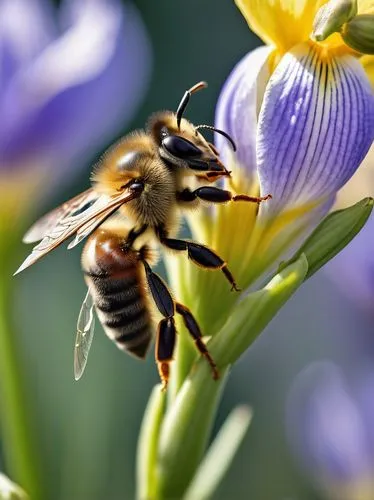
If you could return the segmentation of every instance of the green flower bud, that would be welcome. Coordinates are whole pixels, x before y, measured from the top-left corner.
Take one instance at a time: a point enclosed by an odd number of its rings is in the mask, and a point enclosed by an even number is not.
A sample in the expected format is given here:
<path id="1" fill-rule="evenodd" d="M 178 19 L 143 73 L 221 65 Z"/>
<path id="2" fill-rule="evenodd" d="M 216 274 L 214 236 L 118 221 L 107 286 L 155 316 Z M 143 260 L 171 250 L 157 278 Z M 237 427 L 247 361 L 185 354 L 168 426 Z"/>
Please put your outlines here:
<path id="1" fill-rule="evenodd" d="M 347 45 L 359 52 L 365 54 L 374 54 L 374 14 L 366 14 L 357 16 L 348 23 L 343 26 L 341 32 L 342 37 Z"/>
<path id="2" fill-rule="evenodd" d="M 338 32 L 344 24 L 350 21 L 357 13 L 357 0 L 330 0 L 318 10 L 314 20 L 313 27 L 312 38 L 317 41 L 322 41 L 335 32 Z"/>

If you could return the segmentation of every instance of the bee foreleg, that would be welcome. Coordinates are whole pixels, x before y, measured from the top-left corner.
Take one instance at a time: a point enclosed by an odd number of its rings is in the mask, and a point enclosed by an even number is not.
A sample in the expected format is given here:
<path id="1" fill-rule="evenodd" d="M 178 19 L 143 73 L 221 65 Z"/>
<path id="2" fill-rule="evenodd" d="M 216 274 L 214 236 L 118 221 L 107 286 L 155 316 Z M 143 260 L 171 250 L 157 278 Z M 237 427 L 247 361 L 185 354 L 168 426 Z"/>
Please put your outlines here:
<path id="1" fill-rule="evenodd" d="M 201 187 L 193 191 L 187 188 L 182 191 L 177 193 L 177 199 L 180 201 L 184 201 L 186 202 L 193 201 L 198 198 L 205 201 L 213 203 L 225 203 L 231 201 L 244 201 L 256 203 L 260 203 L 269 199 L 271 199 L 271 194 L 263 197 L 255 197 L 242 194 L 238 195 L 233 195 L 230 191 L 222 189 L 216 187 L 204 186 L 206 187 Z"/>
<path id="2" fill-rule="evenodd" d="M 213 251 L 204 245 L 184 240 L 167 238 L 163 236 L 163 232 L 161 230 L 159 233 L 160 242 L 169 249 L 176 251 L 182 251 L 187 250 L 188 256 L 194 263 L 206 269 L 215 270 L 221 270 L 231 285 L 231 290 L 240 291 L 232 274 L 228 268 L 226 262 Z"/>
<path id="3" fill-rule="evenodd" d="M 191 312 L 187 307 L 179 303 L 176 303 L 176 310 L 182 317 L 187 330 L 193 339 L 198 350 L 207 360 L 211 368 L 213 376 L 213 379 L 217 380 L 219 377 L 219 373 L 217 367 L 208 350 L 207 347 L 203 341 L 201 331 L 199 326 Z"/>

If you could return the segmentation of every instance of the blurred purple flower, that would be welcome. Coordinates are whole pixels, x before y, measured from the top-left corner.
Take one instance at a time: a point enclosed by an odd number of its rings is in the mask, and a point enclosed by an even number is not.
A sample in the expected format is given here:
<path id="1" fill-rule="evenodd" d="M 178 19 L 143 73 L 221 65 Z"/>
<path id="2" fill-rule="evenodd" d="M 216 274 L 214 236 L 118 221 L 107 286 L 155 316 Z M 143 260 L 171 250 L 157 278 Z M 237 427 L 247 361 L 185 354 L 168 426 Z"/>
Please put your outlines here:
<path id="1" fill-rule="evenodd" d="M 0 0 L 0 121 L 1 125 L 0 146 L 0 172 L 9 176 L 26 167 L 32 166 L 60 180 L 66 174 L 66 168 L 79 168 L 79 161 L 96 152 L 122 127 L 131 119 L 144 94 L 149 80 L 151 57 L 150 45 L 142 20 L 134 7 L 116 0 L 64 0 L 58 12 L 48 0 Z"/>
<path id="2" fill-rule="evenodd" d="M 327 265 L 326 269 L 329 274 L 338 285 L 340 290 L 349 296 L 367 311 L 368 314 L 374 316 L 374 216 L 372 215 L 365 226 L 352 242 Z"/>
<path id="3" fill-rule="evenodd" d="M 328 361 L 312 363 L 298 375 L 291 389 L 287 403 L 286 422 L 289 441 L 299 464 L 303 466 L 306 473 L 313 477 L 319 487 L 327 492 L 328 497 L 345 499 L 370 499 L 374 496 L 364 496 L 369 488 L 374 488 L 374 371 L 365 367 L 361 369 L 360 375 L 349 381 L 338 366 Z"/>

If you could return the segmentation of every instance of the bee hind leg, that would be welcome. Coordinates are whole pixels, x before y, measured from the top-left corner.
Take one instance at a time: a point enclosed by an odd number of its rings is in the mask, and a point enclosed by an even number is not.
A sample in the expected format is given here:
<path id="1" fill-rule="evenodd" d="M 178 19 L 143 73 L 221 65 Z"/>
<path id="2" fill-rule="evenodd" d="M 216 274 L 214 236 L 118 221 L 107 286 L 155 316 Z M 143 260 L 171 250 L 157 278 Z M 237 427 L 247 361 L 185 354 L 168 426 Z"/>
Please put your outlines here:
<path id="1" fill-rule="evenodd" d="M 206 346 L 202 339 L 202 335 L 199 326 L 191 312 L 186 306 L 175 302 L 167 286 L 161 278 L 155 273 L 152 270 L 147 262 L 143 260 L 148 285 L 157 308 L 164 317 L 160 322 L 158 326 L 156 340 L 155 355 L 161 380 L 163 384 L 163 390 L 167 388 L 170 372 L 170 362 L 172 362 L 176 339 L 176 329 L 174 316 L 176 312 L 182 316 L 184 323 L 196 346 L 201 355 L 205 357 L 211 368 L 214 379 L 219 379 L 218 368 L 210 355 Z"/>
<path id="2" fill-rule="evenodd" d="M 157 274 L 153 272 L 147 261 L 143 259 L 142 261 L 145 269 L 146 277 L 149 288 L 154 301 L 159 311 L 165 317 L 160 322 L 158 326 L 156 339 L 155 352 L 155 356 L 159 373 L 163 386 L 164 391 L 167 387 L 170 371 L 169 365 L 173 358 L 176 336 L 176 330 L 174 317 L 175 313 L 175 302 L 166 284 Z"/>
<path id="3" fill-rule="evenodd" d="M 202 356 L 204 356 L 211 367 L 213 379 L 216 380 L 219 378 L 219 373 L 217 367 L 206 346 L 202 339 L 202 336 L 200 328 L 197 322 L 189 309 L 185 306 L 179 303 L 176 303 L 176 311 L 182 316 L 185 326 L 195 343 L 196 347 Z"/>

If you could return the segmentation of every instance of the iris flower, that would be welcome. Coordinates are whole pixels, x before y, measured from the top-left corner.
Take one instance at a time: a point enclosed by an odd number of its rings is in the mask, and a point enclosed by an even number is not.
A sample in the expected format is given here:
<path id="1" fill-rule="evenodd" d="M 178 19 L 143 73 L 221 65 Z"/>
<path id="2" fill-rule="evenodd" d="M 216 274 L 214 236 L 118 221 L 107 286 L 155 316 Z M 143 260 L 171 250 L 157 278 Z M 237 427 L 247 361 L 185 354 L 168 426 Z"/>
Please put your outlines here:
<path id="1" fill-rule="evenodd" d="M 298 463 L 303 467 L 305 474 L 313 479 L 317 486 L 324 494 L 324 498 L 347 500 L 369 500 L 373 499 L 374 483 L 374 433 L 373 429 L 374 409 L 373 401 L 374 373 L 370 367 L 361 368 L 354 378 L 348 377 L 339 366 L 330 361 L 313 362 L 298 375 L 291 388 L 287 402 L 287 424 L 289 440 Z"/>
<path id="2" fill-rule="evenodd" d="M 191 308 L 208 340 L 208 348 L 221 373 L 220 382 L 212 381 L 206 361 L 198 358 L 192 342 L 181 326 L 166 400 L 157 387 L 150 400 L 143 425 L 139 447 L 138 480 L 140 498 L 210 498 L 224 474 L 248 423 L 245 418 L 219 433 L 207 455 L 203 457 L 223 383 L 230 368 L 252 343 L 298 287 L 348 243 L 363 225 L 372 209 L 373 199 L 363 200 L 346 211 L 326 215 L 332 206 L 339 190 L 355 172 L 367 153 L 374 138 L 374 97 L 369 78 L 373 76 L 367 69 L 372 60 L 349 47 L 337 33 L 317 42 L 312 28 L 322 3 L 310 0 L 236 0 L 249 25 L 267 44 L 246 55 L 235 67 L 223 87 L 216 111 L 216 127 L 230 134 L 237 146 L 236 154 L 223 136 L 216 137 L 216 146 L 232 176 L 224 182 L 233 193 L 246 193 L 254 196 L 271 194 L 273 198 L 260 204 L 230 203 L 225 206 L 211 206 L 190 215 L 188 221 L 194 240 L 208 245 L 224 258 L 242 290 L 241 294 L 230 292 L 220 273 L 208 272 L 178 258 L 167 260 L 169 275 L 177 298 Z M 361 1 L 358 12 L 364 12 L 369 2 Z"/>
<path id="3" fill-rule="evenodd" d="M 217 137 L 217 146 L 234 172 L 239 169 L 238 178 L 250 185 L 250 191 L 273 195 L 271 202 L 261 205 L 256 221 L 238 230 L 245 240 L 242 246 L 249 248 L 243 268 L 252 269 L 245 271 L 244 285 L 250 283 L 254 277 L 310 231 L 327 212 L 332 205 L 338 191 L 354 173 L 364 158 L 374 138 L 374 98 L 369 79 L 374 77 L 370 63 L 374 61 L 374 56 L 357 57 L 337 33 L 322 42 L 312 41 L 313 21 L 322 2 L 311 0 L 238 0 L 237 4 L 252 29 L 263 39 L 267 46 L 256 49 L 244 57 L 234 69 L 225 84 L 218 103 L 216 125 L 229 133 L 238 144 L 238 151 L 235 157 L 221 137 Z M 239 181 L 236 189 L 242 188 Z"/>

